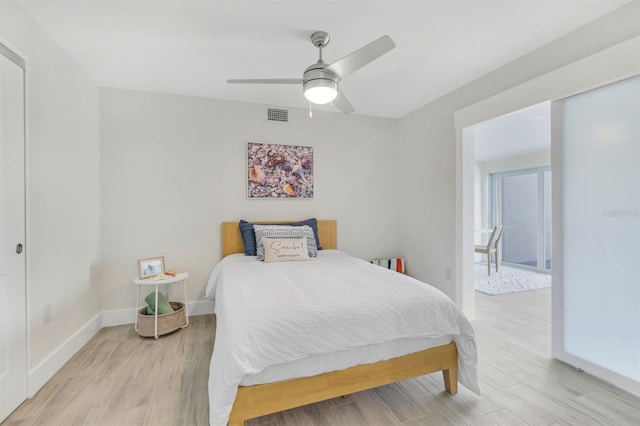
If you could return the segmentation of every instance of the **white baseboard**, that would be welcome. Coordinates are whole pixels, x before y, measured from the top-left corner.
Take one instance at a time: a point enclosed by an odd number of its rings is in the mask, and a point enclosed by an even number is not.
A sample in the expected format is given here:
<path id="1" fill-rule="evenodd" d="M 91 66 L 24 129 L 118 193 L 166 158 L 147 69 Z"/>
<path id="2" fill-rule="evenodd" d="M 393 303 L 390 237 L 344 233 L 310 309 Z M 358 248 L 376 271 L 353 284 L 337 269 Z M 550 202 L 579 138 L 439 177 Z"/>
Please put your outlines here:
<path id="1" fill-rule="evenodd" d="M 129 308 L 125 309 L 104 311 L 102 313 L 102 327 L 108 327 L 122 325 L 133 324 L 135 320 L 136 310 L 135 308 Z M 207 300 L 201 300 L 197 301 L 192 301 L 187 303 L 187 307 L 189 316 L 195 316 L 209 314 L 213 314 L 214 302 Z"/>
<path id="2" fill-rule="evenodd" d="M 640 396 L 640 382 L 612 371 L 570 354 L 565 353 L 563 357 L 557 359 L 574 367 L 582 370 L 586 373 L 596 377 L 636 396 Z"/>
<path id="3" fill-rule="evenodd" d="M 102 312 L 96 315 L 61 344 L 36 366 L 29 371 L 27 380 L 28 386 L 27 392 L 29 398 L 33 397 L 52 376 L 96 334 L 102 327 Z"/>
<path id="4" fill-rule="evenodd" d="M 42 361 L 28 372 L 28 398 L 33 397 L 70 358 L 75 354 L 94 336 L 99 332 L 101 328 L 120 325 L 134 324 L 136 309 L 134 308 L 105 311 L 99 313 L 86 323 L 53 351 Z M 187 304 L 189 316 L 193 316 L 209 314 L 213 313 L 214 302 L 206 300 L 192 301 Z"/>
<path id="5" fill-rule="evenodd" d="M 133 324 L 135 319 L 136 312 L 136 308 L 126 308 L 128 309 L 111 310 L 102 312 L 102 327 L 109 327 L 129 324 Z"/>
<path id="6" fill-rule="evenodd" d="M 214 302 L 209 300 L 201 300 L 197 301 L 193 301 L 188 303 L 188 310 L 189 316 L 194 316 L 205 315 L 214 313 Z"/>

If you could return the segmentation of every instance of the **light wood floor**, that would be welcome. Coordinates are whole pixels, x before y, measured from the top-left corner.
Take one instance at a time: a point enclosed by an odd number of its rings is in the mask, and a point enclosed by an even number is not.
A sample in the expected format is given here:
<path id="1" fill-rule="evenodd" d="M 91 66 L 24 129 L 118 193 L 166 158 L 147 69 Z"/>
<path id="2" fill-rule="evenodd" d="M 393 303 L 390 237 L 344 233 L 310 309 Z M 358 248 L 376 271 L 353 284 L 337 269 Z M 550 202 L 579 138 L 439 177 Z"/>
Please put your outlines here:
<path id="1" fill-rule="evenodd" d="M 446 394 L 439 373 L 251 420 L 247 425 L 407 425 L 640 425 L 640 400 L 584 373 L 550 359 L 550 289 L 497 296 L 477 293 L 478 317 L 474 324 L 478 339 L 480 376 L 483 396 L 479 397 L 463 388 L 454 396 Z M 206 425 L 208 417 L 207 383 L 209 362 L 214 336 L 215 318 L 208 315 L 193 318 L 190 327 L 156 341 L 138 337 L 130 325 L 102 329 L 36 396 L 19 407 L 2 425 Z"/>

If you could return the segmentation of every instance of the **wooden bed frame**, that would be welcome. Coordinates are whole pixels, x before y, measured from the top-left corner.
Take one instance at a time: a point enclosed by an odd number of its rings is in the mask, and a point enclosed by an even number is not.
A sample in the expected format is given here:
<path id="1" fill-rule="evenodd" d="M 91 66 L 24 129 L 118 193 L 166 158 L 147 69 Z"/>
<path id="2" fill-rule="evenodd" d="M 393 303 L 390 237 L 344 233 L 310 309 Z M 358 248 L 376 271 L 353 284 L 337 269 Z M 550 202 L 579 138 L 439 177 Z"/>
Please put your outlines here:
<path id="1" fill-rule="evenodd" d="M 359 365 L 342 370 L 312 376 L 265 384 L 249 386 L 239 386 L 237 394 L 229 419 L 229 426 L 242 426 L 246 420 L 257 417 L 369 389 L 439 371 L 443 372 L 445 390 L 451 394 L 457 393 L 457 385 L 458 357 L 456 345 L 453 343 L 370 364 Z M 222 256 L 237 253 L 245 253 L 237 222 L 222 222 Z M 318 234 L 322 247 L 326 249 L 337 249 L 337 222 L 333 220 L 318 220 Z M 255 223 L 287 223 L 282 221 L 278 222 L 254 222 Z"/>

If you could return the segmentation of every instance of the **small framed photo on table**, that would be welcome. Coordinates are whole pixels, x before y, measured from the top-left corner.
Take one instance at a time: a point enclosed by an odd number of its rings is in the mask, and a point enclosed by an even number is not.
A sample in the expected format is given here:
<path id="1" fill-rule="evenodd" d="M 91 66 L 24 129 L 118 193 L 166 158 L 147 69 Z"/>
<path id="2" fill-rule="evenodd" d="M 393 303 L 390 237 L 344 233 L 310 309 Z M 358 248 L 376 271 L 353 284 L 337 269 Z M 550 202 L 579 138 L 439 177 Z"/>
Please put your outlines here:
<path id="1" fill-rule="evenodd" d="M 165 274 L 165 263 L 163 255 L 162 257 L 158 257 L 143 259 L 138 260 L 138 278 L 141 279 L 150 278 L 160 274 Z"/>

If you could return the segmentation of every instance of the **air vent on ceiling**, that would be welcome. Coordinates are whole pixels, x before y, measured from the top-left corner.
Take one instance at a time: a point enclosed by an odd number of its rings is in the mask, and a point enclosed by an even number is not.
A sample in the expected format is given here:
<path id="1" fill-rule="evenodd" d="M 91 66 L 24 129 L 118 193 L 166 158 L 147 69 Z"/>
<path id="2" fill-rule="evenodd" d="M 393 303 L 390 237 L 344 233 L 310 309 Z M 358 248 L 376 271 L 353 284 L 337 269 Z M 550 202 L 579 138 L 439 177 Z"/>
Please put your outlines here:
<path id="1" fill-rule="evenodd" d="M 267 120 L 270 121 L 284 122 L 288 122 L 288 110 L 283 109 L 271 108 L 267 108 Z"/>

